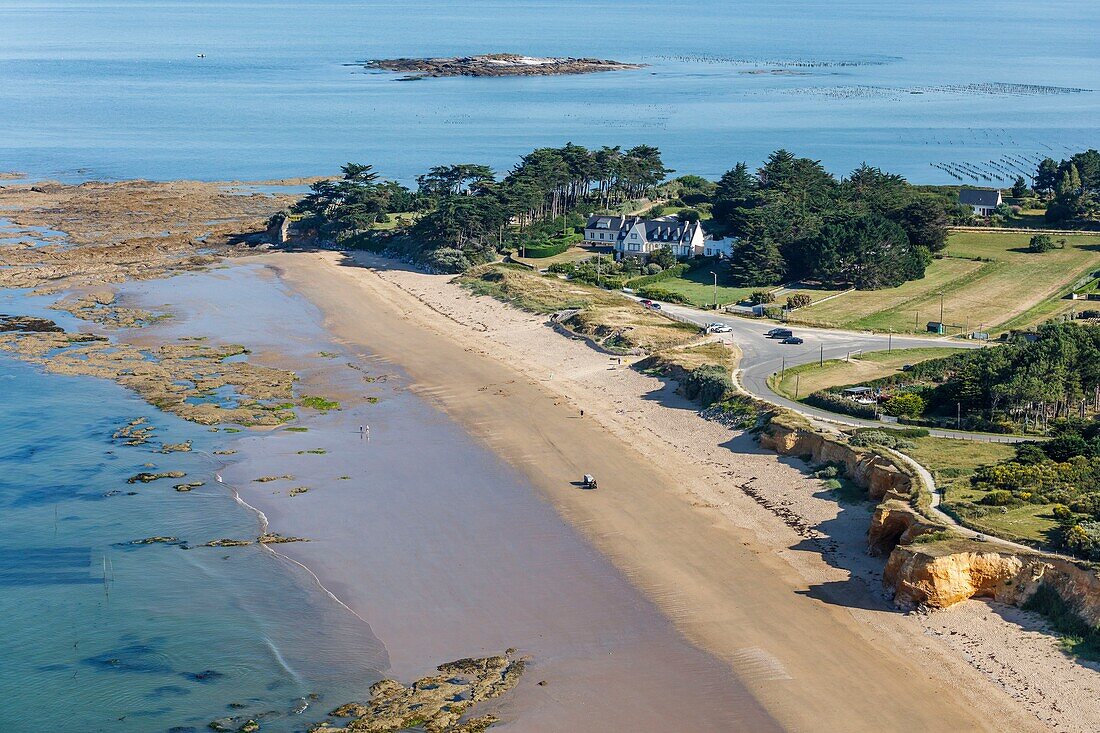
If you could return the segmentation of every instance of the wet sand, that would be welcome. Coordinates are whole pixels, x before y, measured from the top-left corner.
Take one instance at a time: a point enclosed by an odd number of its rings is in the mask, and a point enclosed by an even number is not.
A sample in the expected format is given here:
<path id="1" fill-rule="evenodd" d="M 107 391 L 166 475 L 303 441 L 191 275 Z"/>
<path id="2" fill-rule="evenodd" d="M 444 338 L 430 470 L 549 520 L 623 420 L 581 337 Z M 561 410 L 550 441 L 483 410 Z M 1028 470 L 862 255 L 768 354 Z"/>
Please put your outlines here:
<path id="1" fill-rule="evenodd" d="M 1042 728 L 998 689 L 971 669 L 928 664 L 928 658 L 898 643 L 905 639 L 857 619 L 849 610 L 814 591 L 775 548 L 693 502 L 692 485 L 711 479 L 680 455 L 644 455 L 593 420 L 579 417 L 577 406 L 542 382 L 549 377 L 530 361 L 494 358 L 476 333 L 361 267 L 348 267 L 336 253 L 277 255 L 265 261 L 279 265 L 288 281 L 323 311 L 327 328 L 351 349 L 367 349 L 408 372 L 413 392 L 428 398 L 539 488 L 557 510 L 661 610 L 687 638 L 729 666 L 784 727 L 796 730 L 1029 730 Z M 597 492 L 581 492 L 569 481 L 594 468 L 602 485 Z M 710 706 L 726 706 L 726 701 L 711 697 Z M 377 267 L 394 266 L 377 260 L 368 260 Z"/>
<path id="2" fill-rule="evenodd" d="M 779 728 L 727 665 L 691 644 L 625 577 L 564 521 L 524 476 L 471 437 L 418 391 L 398 365 L 374 355 L 370 341 L 337 346 L 321 325 L 323 313 L 281 287 L 271 270 L 259 265 L 234 265 L 229 269 L 125 286 L 126 300 L 148 306 L 166 306 L 176 317 L 138 332 L 141 340 L 208 334 L 222 341 L 248 343 L 257 363 L 295 369 L 301 377 L 300 392 L 339 400 L 343 409 L 304 417 L 305 432 L 280 431 L 238 437 L 222 474 L 247 503 L 264 512 L 273 532 L 309 538 L 310 542 L 273 548 L 314 572 L 320 583 L 358 616 L 387 647 L 391 675 L 409 682 L 454 657 L 499 653 L 512 646 L 532 661 L 517 690 L 478 709 L 497 713 L 505 722 L 500 730 L 765 731 Z M 295 478 L 255 483 L 257 477 L 285 475 Z M 359 433 L 359 425 L 370 425 L 369 440 Z"/>

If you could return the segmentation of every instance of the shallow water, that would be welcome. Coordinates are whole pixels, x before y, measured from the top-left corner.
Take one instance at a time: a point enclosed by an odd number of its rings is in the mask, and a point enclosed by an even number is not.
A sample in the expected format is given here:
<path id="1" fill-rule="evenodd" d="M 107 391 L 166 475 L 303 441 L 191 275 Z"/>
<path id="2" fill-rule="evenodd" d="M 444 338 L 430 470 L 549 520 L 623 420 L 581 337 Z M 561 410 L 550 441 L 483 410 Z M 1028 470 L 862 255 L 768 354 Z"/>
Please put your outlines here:
<path id="1" fill-rule="evenodd" d="M 124 286 L 125 297 L 137 305 L 166 307 L 178 316 L 145 329 L 143 338 L 170 338 L 210 332 L 222 341 L 248 343 L 256 360 L 278 366 L 294 364 L 302 392 L 339 400 L 342 408 L 321 415 L 307 413 L 306 431 L 247 435 L 236 443 L 242 452 L 222 474 L 248 502 L 265 512 L 273 531 L 311 538 L 309 543 L 280 546 L 278 550 L 307 565 L 330 591 L 368 622 L 387 648 L 392 674 L 402 681 L 422 676 L 440 662 L 459 657 L 499 653 L 512 646 L 532 661 L 516 694 L 501 702 L 497 711 L 518 731 L 609 730 L 665 731 L 687 726 L 696 731 L 769 730 L 774 725 L 727 666 L 690 645 L 655 608 L 569 526 L 524 478 L 422 398 L 407 391 L 405 376 L 393 365 L 341 349 L 322 329 L 322 315 L 261 265 L 234 265 L 225 269 Z M 284 480 L 256 482 L 264 476 L 292 476 Z M 223 302 L 222 293 L 233 293 L 233 306 Z M 358 427 L 369 426 L 369 439 Z"/>
<path id="2" fill-rule="evenodd" d="M 200 730 L 220 715 L 278 713 L 264 723 L 264 730 L 292 730 L 303 727 L 304 716 L 286 714 L 314 691 L 326 695 L 306 713 L 318 717 L 335 702 L 358 697 L 389 663 L 385 650 L 367 625 L 314 588 L 313 579 L 296 566 L 259 547 L 182 549 L 176 544 L 129 545 L 130 541 L 161 534 L 195 545 L 223 537 L 255 538 L 261 521 L 213 477 L 219 464 L 210 453 L 233 439 L 159 412 L 123 388 L 95 378 L 49 375 L 0 353 L 0 611 L 7 629 L 0 637 L 0 730 L 16 731 L 55 726 L 62 719 L 86 731 L 156 731 L 178 726 Z M 68 315 L 44 309 L 49 300 L 8 292 L 0 300 L 0 311 L 38 314 L 72 326 Z M 125 446 L 111 437 L 114 431 L 141 416 L 157 427 L 153 440 L 142 446 Z M 187 478 L 130 484 L 126 480 L 140 471 L 185 470 Z M 159 445 L 193 440 L 194 452 L 160 454 Z M 181 494 L 171 487 L 181 481 L 206 481 L 206 486 Z"/>
<path id="3" fill-rule="evenodd" d="M 708 0 L 676 5 L 648 0 L 531 0 L 412 0 L 405 2 L 302 0 L 257 3 L 249 0 L 14 0 L 0 4 L 0 109 L 4 110 L 1 165 L 49 177 L 245 179 L 326 173 L 348 160 L 373 163 L 384 175 L 408 182 L 434 164 L 472 160 L 508 170 L 519 155 L 538 145 L 658 145 L 676 170 L 715 177 L 741 159 L 756 164 L 781 145 L 821 160 L 841 174 L 866 161 L 924 183 L 958 182 L 934 163 L 976 165 L 975 184 L 1011 177 L 1047 154 L 1056 157 L 1097 143 L 1100 78 L 1100 16 L 1094 3 L 1067 0 L 883 3 L 876 0 Z M 597 56 L 651 64 L 641 71 L 552 78 L 488 79 L 449 78 L 398 83 L 393 75 L 344 65 L 376 57 L 466 54 L 491 51 Z"/>

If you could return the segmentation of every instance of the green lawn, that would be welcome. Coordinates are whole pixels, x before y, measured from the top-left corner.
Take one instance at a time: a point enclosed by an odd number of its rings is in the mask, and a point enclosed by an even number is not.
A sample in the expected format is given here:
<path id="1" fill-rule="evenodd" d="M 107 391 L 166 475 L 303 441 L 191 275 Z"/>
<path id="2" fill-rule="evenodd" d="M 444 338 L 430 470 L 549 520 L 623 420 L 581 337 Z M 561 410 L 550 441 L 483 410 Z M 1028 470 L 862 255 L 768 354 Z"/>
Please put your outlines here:
<path id="1" fill-rule="evenodd" d="M 654 283 L 654 287 L 680 294 L 687 298 L 691 305 L 698 307 L 713 305 L 715 295 L 714 278 L 709 267 L 700 267 L 679 277 L 667 279 Z M 733 286 L 723 282 L 724 268 L 713 270 L 719 274 L 717 293 L 719 305 L 725 305 L 740 302 L 760 288 Z"/>
<path id="2" fill-rule="evenodd" d="M 926 322 L 939 320 L 942 292 L 943 314 L 949 333 L 959 333 L 966 329 L 999 332 L 1012 328 L 1030 327 L 1082 305 L 1062 298 L 1076 282 L 1100 267 L 1100 235 L 1066 235 L 1067 247 L 1042 254 L 1028 253 L 1029 233 L 1016 231 L 967 231 L 952 233 L 944 258 L 933 261 L 923 279 L 908 282 L 896 288 L 873 291 L 858 291 L 794 312 L 791 319 L 796 322 L 881 331 L 911 332 L 924 330 Z"/>
<path id="3" fill-rule="evenodd" d="M 824 364 L 810 363 L 787 369 L 782 376 L 775 379 L 772 386 L 778 393 L 791 399 L 800 399 L 816 391 L 833 387 L 861 384 L 876 379 L 898 373 L 904 365 L 948 356 L 962 349 L 929 347 L 927 348 L 899 349 L 866 353 L 849 361 L 842 359 L 826 360 Z"/>

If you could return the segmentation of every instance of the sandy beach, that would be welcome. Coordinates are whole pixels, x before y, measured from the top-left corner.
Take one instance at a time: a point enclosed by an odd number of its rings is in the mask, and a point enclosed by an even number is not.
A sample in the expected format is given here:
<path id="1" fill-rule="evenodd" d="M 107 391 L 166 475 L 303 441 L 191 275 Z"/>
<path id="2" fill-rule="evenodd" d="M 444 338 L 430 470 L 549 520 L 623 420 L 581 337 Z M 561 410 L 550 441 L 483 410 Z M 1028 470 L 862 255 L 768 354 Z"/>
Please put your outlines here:
<path id="1" fill-rule="evenodd" d="M 611 364 L 607 357 L 554 334 L 537 319 L 490 300 L 471 298 L 444 278 L 413 273 L 391 262 L 364 257 L 352 264 L 336 253 L 282 254 L 264 259 L 324 313 L 326 327 L 349 348 L 362 348 L 409 374 L 412 391 L 428 398 L 539 488 L 557 510 L 652 601 L 686 638 L 730 667 L 785 729 L 1043 730 L 1036 717 L 990 680 L 889 607 L 873 583 L 865 583 L 821 551 L 866 532 L 858 508 L 841 510 L 833 519 L 837 535 L 793 529 L 736 488 L 745 481 L 811 494 L 821 488 L 797 470 L 724 429 L 724 441 L 712 442 L 718 426 L 704 422 L 657 381 Z M 599 473 L 601 490 L 585 493 L 572 484 L 585 470 Z M 725 463 L 705 460 L 725 450 Z M 741 440 L 734 453 L 721 443 Z M 875 572 L 870 560 L 865 560 L 868 579 Z"/>

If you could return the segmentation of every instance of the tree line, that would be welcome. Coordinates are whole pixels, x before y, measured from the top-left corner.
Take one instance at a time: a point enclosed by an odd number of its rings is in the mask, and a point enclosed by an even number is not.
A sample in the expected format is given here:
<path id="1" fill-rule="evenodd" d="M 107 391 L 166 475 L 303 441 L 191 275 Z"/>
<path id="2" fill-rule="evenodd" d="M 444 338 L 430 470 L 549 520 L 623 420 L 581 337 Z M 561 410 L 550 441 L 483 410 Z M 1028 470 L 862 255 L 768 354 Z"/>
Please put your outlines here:
<path id="1" fill-rule="evenodd" d="M 738 237 L 731 270 L 734 283 L 747 286 L 766 286 L 792 280 L 812 280 L 830 286 L 870 289 L 891 287 L 922 276 L 933 255 L 946 247 L 947 226 L 958 205 L 948 197 L 912 186 L 902 177 L 864 164 L 839 181 L 816 160 L 796 157 L 787 150 L 777 150 L 754 174 L 745 163 L 739 163 L 720 178 L 711 199 L 713 219 L 728 235 Z"/>
<path id="2" fill-rule="evenodd" d="M 1039 163 L 1032 184 L 1033 191 L 1048 201 L 1045 216 L 1047 222 L 1058 223 L 1076 219 L 1100 219 L 1100 153 L 1093 148 L 1059 161 L 1048 157 Z M 1017 181 L 1018 186 L 1023 184 L 1022 179 Z"/>
<path id="3" fill-rule="evenodd" d="M 294 213 L 305 217 L 305 226 L 313 226 L 321 237 L 349 243 L 361 241 L 402 252 L 435 269 L 454 272 L 491 260 L 499 249 L 577 226 L 579 209 L 606 209 L 631 199 L 649 196 L 671 171 L 663 163 L 658 148 L 642 145 L 625 150 L 620 147 L 604 147 L 593 151 L 570 142 L 560 148 L 538 148 L 523 156 L 514 168 L 499 179 L 490 166 L 468 163 L 437 166 L 418 177 L 415 191 L 393 182 L 380 181 L 370 165 L 345 164 L 342 179 L 314 184 L 310 193 L 294 206 Z M 379 235 L 372 226 L 396 213 L 416 212 L 416 223 L 406 230 L 389 235 Z"/>

